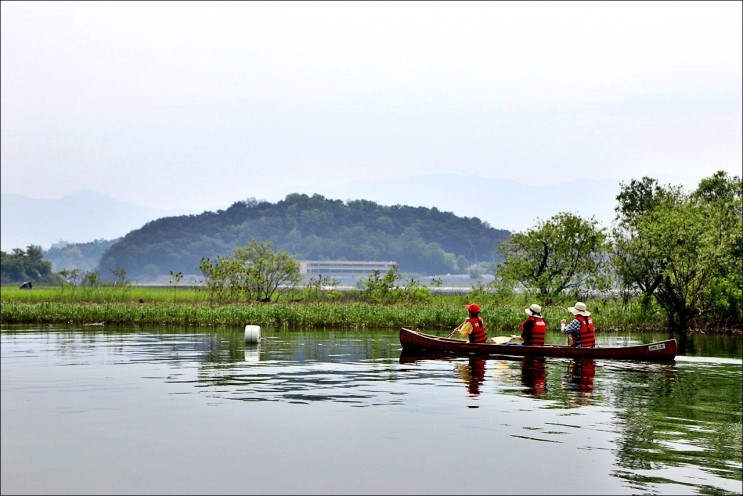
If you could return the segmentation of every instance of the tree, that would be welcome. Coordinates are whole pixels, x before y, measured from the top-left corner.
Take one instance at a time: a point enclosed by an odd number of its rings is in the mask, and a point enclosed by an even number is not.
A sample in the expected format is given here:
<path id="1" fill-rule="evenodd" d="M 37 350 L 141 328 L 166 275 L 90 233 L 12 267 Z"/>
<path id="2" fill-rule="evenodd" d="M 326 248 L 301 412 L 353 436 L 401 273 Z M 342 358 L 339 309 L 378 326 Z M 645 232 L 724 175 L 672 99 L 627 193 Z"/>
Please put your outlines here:
<path id="1" fill-rule="evenodd" d="M 244 267 L 248 293 L 252 298 L 261 301 L 271 301 L 273 295 L 277 293 L 281 286 L 287 286 L 287 289 L 293 289 L 301 280 L 301 276 L 299 262 L 285 251 L 275 252 L 273 243 L 266 241 L 261 242 L 252 240 L 244 247 L 238 247 L 233 252 L 233 259 L 238 262 Z"/>
<path id="2" fill-rule="evenodd" d="M 9 254 L 5 252 L 0 252 L 0 279 L 3 284 L 21 283 L 29 280 L 35 283 L 44 284 L 57 285 L 61 284 L 61 279 L 52 272 L 52 266 L 50 262 L 44 260 L 43 251 L 40 246 L 33 245 L 29 245 L 25 251 L 18 248 L 15 249 Z"/>
<path id="3" fill-rule="evenodd" d="M 80 269 L 64 269 L 59 272 L 59 276 L 68 284 L 74 287 L 79 286 L 82 280 L 83 274 Z"/>
<path id="4" fill-rule="evenodd" d="M 741 180 L 738 176 L 731 178 L 721 171 L 709 178 L 703 179 L 696 190 L 690 194 L 671 188 L 662 191 L 655 201 L 643 203 L 643 208 L 625 208 L 619 217 L 620 222 L 614 232 L 614 247 L 612 260 L 626 283 L 636 285 L 643 293 L 646 305 L 652 294 L 664 310 L 670 326 L 682 330 L 707 323 L 729 326 L 743 321 L 743 277 L 741 264 L 743 260 L 743 200 Z"/>
<path id="5" fill-rule="evenodd" d="M 691 194 L 690 199 L 703 210 L 703 222 L 706 227 L 705 242 L 711 255 L 713 265 L 708 268 L 709 281 L 703 291 L 703 303 L 700 313 L 706 320 L 724 326 L 743 323 L 743 183 L 740 176 L 730 177 L 725 171 L 718 171 L 713 176 L 703 179 L 695 191 Z"/>
<path id="6" fill-rule="evenodd" d="M 608 279 L 605 272 L 606 236 L 595 219 L 586 220 L 574 214 L 561 212 L 545 222 L 540 221 L 536 228 L 513 234 L 509 240 L 498 244 L 505 261 L 496 264 L 497 273 L 506 283 L 519 284 L 528 291 L 534 291 L 546 303 L 551 302 L 555 296 L 565 291 L 584 292 L 592 289 L 603 290 L 607 289 Z"/>
<path id="7" fill-rule="evenodd" d="M 380 270 L 374 270 L 363 283 L 360 281 L 356 284 L 363 289 L 365 294 L 371 302 L 378 303 L 393 303 L 402 296 L 403 292 L 396 283 L 403 277 L 398 271 L 398 265 L 394 264 L 383 276 Z"/>
<path id="8" fill-rule="evenodd" d="M 653 249 L 648 252 L 649 257 L 660 269 L 660 281 L 654 294 L 660 305 L 665 309 L 670 325 L 675 328 L 683 329 L 687 328 L 700 302 L 701 290 L 705 282 L 706 275 L 704 270 L 700 270 L 701 266 L 694 258 L 703 256 L 703 224 L 701 220 L 701 212 L 688 202 L 684 202 L 674 205 L 662 205 L 643 215 L 638 222 L 638 227 L 642 236 Z"/>
<path id="9" fill-rule="evenodd" d="M 284 289 L 293 289 L 301 281 L 300 264 L 285 251 L 276 252 L 271 241 L 258 241 L 252 240 L 244 247 L 239 247 L 234 250 L 231 257 L 219 257 L 215 262 L 205 258 L 201 259 L 200 268 L 205 277 L 210 296 L 219 300 L 243 298 L 249 301 L 271 301 L 276 294 L 277 298 Z"/>
<path id="10" fill-rule="evenodd" d="M 621 191 L 616 198 L 619 203 L 616 209 L 616 224 L 612 230 L 611 261 L 622 287 L 626 290 L 633 288 L 640 289 L 642 307 L 647 310 L 653 295 L 662 281 L 664 269 L 664 257 L 658 257 L 657 247 L 653 238 L 644 235 L 641 228 L 641 221 L 645 215 L 662 205 L 676 205 L 682 194 L 679 188 L 668 186 L 664 188 L 658 184 L 657 180 L 644 176 L 641 181 L 632 180 L 629 185 L 621 183 Z"/>

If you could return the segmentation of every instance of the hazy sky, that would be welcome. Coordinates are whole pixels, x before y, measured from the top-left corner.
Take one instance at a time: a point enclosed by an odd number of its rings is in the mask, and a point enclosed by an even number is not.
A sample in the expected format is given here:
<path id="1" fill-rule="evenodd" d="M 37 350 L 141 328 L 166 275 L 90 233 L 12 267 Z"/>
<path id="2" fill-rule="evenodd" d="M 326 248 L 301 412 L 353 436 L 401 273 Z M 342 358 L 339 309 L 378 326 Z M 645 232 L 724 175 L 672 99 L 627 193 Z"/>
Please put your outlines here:
<path id="1" fill-rule="evenodd" d="M 740 176 L 742 164 L 742 1 L 621 2 L 440 2 L 252 2 L 58 2 L 2 1 L 2 82 L 1 192 L 56 199 L 86 188 L 147 207 L 217 209 L 249 197 L 277 201 L 293 191 L 312 194 L 319 185 L 448 173 L 557 185 L 577 178 L 706 177 L 721 169 Z"/>

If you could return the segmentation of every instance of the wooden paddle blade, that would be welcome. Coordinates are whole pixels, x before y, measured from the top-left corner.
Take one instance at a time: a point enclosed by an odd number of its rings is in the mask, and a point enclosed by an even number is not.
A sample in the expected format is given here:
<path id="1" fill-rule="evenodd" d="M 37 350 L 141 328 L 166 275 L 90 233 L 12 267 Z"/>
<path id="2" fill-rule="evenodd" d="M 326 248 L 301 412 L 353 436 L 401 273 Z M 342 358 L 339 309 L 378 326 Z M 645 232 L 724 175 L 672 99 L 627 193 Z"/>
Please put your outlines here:
<path id="1" fill-rule="evenodd" d="M 509 336 L 496 336 L 491 338 L 494 343 L 499 344 L 504 344 L 508 342 L 513 338 Z"/>

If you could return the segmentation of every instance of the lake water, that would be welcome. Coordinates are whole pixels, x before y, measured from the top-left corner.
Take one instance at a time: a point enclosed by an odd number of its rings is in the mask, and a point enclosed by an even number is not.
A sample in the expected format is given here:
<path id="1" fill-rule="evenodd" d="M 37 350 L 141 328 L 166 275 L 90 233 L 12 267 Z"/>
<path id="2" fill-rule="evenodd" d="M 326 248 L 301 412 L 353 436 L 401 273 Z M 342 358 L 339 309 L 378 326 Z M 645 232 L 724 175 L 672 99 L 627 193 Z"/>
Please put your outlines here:
<path id="1" fill-rule="evenodd" d="M 243 329 L 28 328 L 4 326 L 1 333 L 2 398 L 2 494 L 685 494 L 742 494 L 741 336 L 698 336 L 691 338 L 675 361 L 667 363 L 558 359 L 487 359 L 410 357 L 402 354 L 397 331 L 293 331 L 263 328 L 260 344 L 245 344 Z M 600 344 L 645 342 L 648 336 L 600 336 Z"/>

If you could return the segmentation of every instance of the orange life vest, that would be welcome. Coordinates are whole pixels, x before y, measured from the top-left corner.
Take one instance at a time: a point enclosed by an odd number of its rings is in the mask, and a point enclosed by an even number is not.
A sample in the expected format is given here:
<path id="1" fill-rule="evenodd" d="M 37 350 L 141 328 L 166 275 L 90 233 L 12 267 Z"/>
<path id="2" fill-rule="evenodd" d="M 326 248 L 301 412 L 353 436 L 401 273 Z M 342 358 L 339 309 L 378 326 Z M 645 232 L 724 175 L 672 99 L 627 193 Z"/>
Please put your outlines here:
<path id="1" fill-rule="evenodd" d="M 472 318 L 468 318 L 468 320 L 471 324 L 473 328 L 472 332 L 469 335 L 469 341 L 472 343 L 487 342 L 487 335 L 484 326 L 483 320 L 479 317 L 474 317 Z"/>
<path id="2" fill-rule="evenodd" d="M 528 321 L 532 321 L 533 323 L 530 334 L 529 339 L 524 341 L 524 345 L 543 346 L 545 341 L 546 324 L 543 318 L 540 317 L 530 316 L 522 323 L 521 328 L 522 333 L 525 331 L 524 326 Z"/>
<path id="3" fill-rule="evenodd" d="M 576 319 L 578 319 L 581 324 L 578 341 L 576 345 L 580 347 L 589 348 L 595 347 L 595 331 L 594 325 L 591 318 L 586 316 L 576 315 Z"/>

